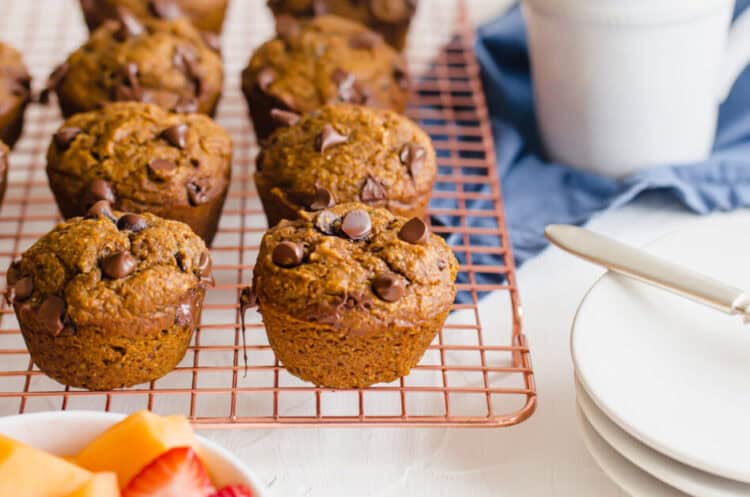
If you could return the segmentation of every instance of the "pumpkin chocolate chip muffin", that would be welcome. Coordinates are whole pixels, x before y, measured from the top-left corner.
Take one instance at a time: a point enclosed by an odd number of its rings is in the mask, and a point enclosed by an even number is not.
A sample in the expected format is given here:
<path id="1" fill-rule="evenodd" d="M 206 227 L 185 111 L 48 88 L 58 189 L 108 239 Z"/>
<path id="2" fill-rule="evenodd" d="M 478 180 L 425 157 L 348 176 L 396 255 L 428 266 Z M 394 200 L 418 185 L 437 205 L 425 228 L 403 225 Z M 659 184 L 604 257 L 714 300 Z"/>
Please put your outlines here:
<path id="1" fill-rule="evenodd" d="M 429 137 L 411 120 L 392 111 L 374 109 L 348 104 L 335 104 L 326 106 L 305 116 L 295 124 L 277 129 L 264 144 L 258 157 L 255 181 L 270 227 L 284 219 L 296 219 L 304 212 L 322 210 L 338 202 L 361 202 L 371 206 L 385 207 L 399 216 L 424 218 L 436 174 L 435 153 Z"/>
<path id="2" fill-rule="evenodd" d="M 25 109 L 30 100 L 30 93 L 31 78 L 19 52 L 8 44 L 0 43 L 0 139 L 12 148 L 22 132 Z"/>
<path id="3" fill-rule="evenodd" d="M 289 15 L 303 18 L 328 14 L 336 15 L 357 21 L 367 26 L 384 37 L 387 42 L 398 50 L 404 49 L 410 23 L 416 11 L 417 5 L 417 0 L 366 0 L 362 1 L 342 0 L 268 0 L 268 5 L 275 15 Z"/>
<path id="4" fill-rule="evenodd" d="M 139 213 L 150 212 L 162 217 L 185 222 L 210 245 L 214 238 L 230 182 L 232 143 L 229 134 L 210 118 L 201 114 L 181 114 L 168 112 L 155 105 L 132 102 L 108 104 L 103 109 L 76 115 L 66 121 L 53 137 L 47 153 L 47 171 L 50 187 L 65 218 L 85 215 L 88 208 L 97 201 L 106 200 L 119 210 Z"/>
<path id="5" fill-rule="evenodd" d="M 334 16 L 322 16 L 301 23 L 288 16 L 282 16 L 277 21 L 278 36 L 260 46 L 254 53 L 242 76 L 242 88 L 249 105 L 256 135 L 263 140 L 276 128 L 288 122 L 288 114 L 272 114 L 273 109 L 295 113 L 308 113 L 328 103 L 347 102 L 403 112 L 407 103 L 409 85 L 404 59 L 382 40 L 379 36 L 358 23 Z"/>
<path id="6" fill-rule="evenodd" d="M 141 21 L 127 11 L 119 9 L 120 20 L 108 21 L 95 31 L 83 46 L 71 54 L 65 62 L 54 71 L 49 80 L 50 90 L 56 91 L 62 112 L 65 117 L 100 108 L 106 103 L 116 101 L 137 101 L 157 104 L 166 109 L 182 112 L 197 112 L 213 115 L 220 97 L 223 83 L 223 67 L 220 55 L 206 42 L 200 32 L 185 19 L 168 20 L 150 19 Z"/>
<path id="7" fill-rule="evenodd" d="M 117 10 L 124 7 L 141 20 L 153 17 L 164 19 L 173 19 L 185 16 L 200 30 L 215 33 L 221 33 L 228 3 L 228 0 L 80 0 L 86 23 L 92 32 L 108 19 L 117 19 Z"/>
<path id="8" fill-rule="evenodd" d="M 264 234 L 254 272 L 253 289 L 261 311 L 270 343 L 278 358 L 291 373 L 322 387 L 343 388 L 363 387 L 380 382 L 389 382 L 408 373 L 418 362 L 446 319 L 456 292 L 454 282 L 458 267 L 455 257 L 442 238 L 429 233 L 426 224 L 416 217 L 409 220 L 394 215 L 386 210 L 349 202 L 321 211 L 308 220 L 284 221 Z"/>
<path id="9" fill-rule="evenodd" d="M 205 288 L 212 283 L 210 256 L 203 241 L 182 223 L 162 219 L 151 214 L 137 215 L 112 211 L 106 201 L 95 204 L 85 218 L 77 217 L 59 225 L 29 248 L 8 270 L 7 281 L 20 327 L 33 361 L 46 374 L 65 385 L 95 390 L 105 390 L 130 386 L 154 380 L 170 372 L 183 357 L 194 329 L 199 325 Z"/>

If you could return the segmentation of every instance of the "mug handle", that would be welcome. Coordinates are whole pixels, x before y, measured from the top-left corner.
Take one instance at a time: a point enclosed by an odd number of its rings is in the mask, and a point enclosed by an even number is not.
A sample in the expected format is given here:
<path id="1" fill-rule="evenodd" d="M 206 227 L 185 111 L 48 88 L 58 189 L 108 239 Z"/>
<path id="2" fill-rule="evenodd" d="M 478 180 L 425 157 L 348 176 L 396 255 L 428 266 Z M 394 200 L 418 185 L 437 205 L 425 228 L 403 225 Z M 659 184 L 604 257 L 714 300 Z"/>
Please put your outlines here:
<path id="1" fill-rule="evenodd" d="M 727 41 L 726 51 L 721 78 L 718 97 L 720 102 L 726 100 L 736 80 L 750 62 L 750 8 L 746 8 L 738 17 L 734 22 L 730 30 Z"/>

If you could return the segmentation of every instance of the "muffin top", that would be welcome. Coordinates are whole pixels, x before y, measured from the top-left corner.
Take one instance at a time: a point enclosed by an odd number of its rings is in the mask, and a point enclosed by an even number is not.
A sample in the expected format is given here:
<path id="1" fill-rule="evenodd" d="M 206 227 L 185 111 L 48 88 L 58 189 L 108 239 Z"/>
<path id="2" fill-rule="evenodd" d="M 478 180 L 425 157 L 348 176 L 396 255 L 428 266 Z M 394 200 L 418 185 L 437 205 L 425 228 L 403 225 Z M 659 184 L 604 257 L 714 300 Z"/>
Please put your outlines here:
<path id="1" fill-rule="evenodd" d="M 243 74 L 243 88 L 246 94 L 259 90 L 274 99 L 280 108 L 304 113 L 312 111 L 325 104 L 340 101 L 402 111 L 407 102 L 408 79 L 403 58 L 384 42 L 380 36 L 358 23 L 335 16 L 322 16 L 306 21 L 298 21 L 288 16 L 280 16 L 277 22 L 278 36 L 262 45 L 256 50 Z"/>
<path id="2" fill-rule="evenodd" d="M 416 218 L 409 220 L 395 216 L 385 209 L 373 208 L 357 203 L 347 203 L 319 212 L 310 220 L 283 221 L 265 233 L 254 272 L 254 290 L 262 309 L 268 307 L 306 321 L 318 322 L 354 332 L 392 324 L 410 326 L 427 316 L 447 311 L 455 296 L 454 282 L 458 268 L 456 258 L 443 239 L 429 232 L 424 222 Z"/>
<path id="3" fill-rule="evenodd" d="M 417 197 L 430 192 L 436 173 L 435 153 L 429 137 L 411 120 L 392 111 L 372 109 L 350 104 L 335 104 L 326 106 L 307 115 L 294 125 L 277 129 L 267 140 L 257 161 L 256 181 L 261 188 L 275 189 L 271 192 L 295 210 L 317 210 L 330 206 L 334 202 L 361 202 L 373 206 L 393 208 L 414 203 Z M 331 197 L 329 202 L 321 201 L 320 195 Z"/>
<path id="4" fill-rule="evenodd" d="M 11 46 L 0 42 L 0 116 L 28 100 L 30 96 L 30 92 L 31 78 L 19 52 Z"/>
<path id="5" fill-rule="evenodd" d="M 395 25 L 407 24 L 416 12 L 417 0 L 372 0 L 362 1 L 340 0 L 268 0 L 268 6 L 276 15 L 285 14 L 307 17 L 329 14 L 336 15 L 357 21 L 381 32 L 386 36 L 390 34 L 388 28 Z"/>
<path id="6" fill-rule="evenodd" d="M 105 201 L 94 205 L 86 218 L 77 217 L 60 224 L 30 247 L 8 270 L 7 281 L 17 312 L 23 313 L 32 320 L 31 329 L 35 332 L 57 335 L 75 332 L 76 328 L 90 326 L 101 328 L 104 322 L 107 330 L 133 336 L 154 327 L 154 322 L 162 322 L 162 329 L 166 329 L 176 321 L 188 319 L 189 307 L 182 304 L 190 301 L 194 291 L 211 284 L 211 257 L 204 243 L 187 225 L 148 214 L 138 215 L 112 211 Z"/>
<path id="7" fill-rule="evenodd" d="M 221 19 L 226 11 L 228 0 L 80 0 L 81 5 L 87 25 L 92 31 L 108 19 L 117 19 L 117 8 L 125 8 L 138 18 L 143 20 L 153 17 L 164 19 L 173 19 L 183 16 L 187 17 L 199 29 L 206 31 L 219 31 L 216 27 L 220 19 L 216 19 L 217 11 Z"/>
<path id="8" fill-rule="evenodd" d="M 185 19 L 163 20 L 152 18 L 141 21 L 127 11 L 120 10 L 120 21 L 108 21 L 95 31 L 84 45 L 70 55 L 66 61 L 50 76 L 50 85 L 68 105 L 81 111 L 93 110 L 110 101 L 137 101 L 155 103 L 167 109 L 183 112 L 211 112 L 216 95 L 223 85 L 223 68 L 220 55 L 207 44 L 200 32 Z"/>
<path id="9" fill-rule="evenodd" d="M 107 105 L 100 110 L 75 115 L 66 121 L 53 137 L 47 153 L 49 177 L 55 179 L 58 188 L 64 188 L 72 198 L 79 198 L 88 206 L 98 200 L 106 200 L 130 209 L 146 210 L 150 205 L 197 205 L 208 201 L 222 194 L 230 178 L 232 147 L 231 139 L 227 132 L 207 116 L 200 114 L 179 114 L 166 111 L 156 105 L 133 102 L 121 102 Z"/>

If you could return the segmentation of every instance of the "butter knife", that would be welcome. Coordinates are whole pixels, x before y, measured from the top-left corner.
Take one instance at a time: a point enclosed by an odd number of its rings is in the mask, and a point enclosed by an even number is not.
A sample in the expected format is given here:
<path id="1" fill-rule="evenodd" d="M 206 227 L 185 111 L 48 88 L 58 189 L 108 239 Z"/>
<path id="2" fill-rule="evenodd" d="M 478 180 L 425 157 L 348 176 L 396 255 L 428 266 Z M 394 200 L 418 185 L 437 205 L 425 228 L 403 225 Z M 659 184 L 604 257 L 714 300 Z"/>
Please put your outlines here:
<path id="1" fill-rule="evenodd" d="M 732 315 L 743 315 L 746 321 L 750 320 L 750 297 L 745 291 L 648 253 L 586 229 L 570 225 L 549 225 L 544 232 L 550 242 L 562 249 L 583 259 L 606 268 L 610 270 L 666 290 Z"/>

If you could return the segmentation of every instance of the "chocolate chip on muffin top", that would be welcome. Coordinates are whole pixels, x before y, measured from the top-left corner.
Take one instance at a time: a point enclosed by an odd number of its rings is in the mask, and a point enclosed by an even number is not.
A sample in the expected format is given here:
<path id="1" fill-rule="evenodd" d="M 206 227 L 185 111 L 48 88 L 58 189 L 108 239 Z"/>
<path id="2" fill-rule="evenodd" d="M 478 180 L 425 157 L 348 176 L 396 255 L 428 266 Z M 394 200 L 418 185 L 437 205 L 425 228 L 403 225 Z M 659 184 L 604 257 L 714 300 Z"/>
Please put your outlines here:
<path id="1" fill-rule="evenodd" d="M 262 304 L 283 303 L 283 312 L 299 319 L 326 323 L 345 328 L 364 318 L 385 323 L 394 320 L 404 323 L 414 322 L 422 315 L 441 312 L 453 301 L 457 261 L 441 237 L 430 234 L 425 223 L 417 218 L 409 220 L 395 216 L 386 210 L 368 207 L 362 204 L 348 203 L 320 211 L 309 220 L 283 221 L 264 236 L 254 275 L 254 290 Z"/>
<path id="2" fill-rule="evenodd" d="M 166 20 L 138 18 L 125 9 L 117 9 L 118 19 L 104 23 L 82 47 L 70 55 L 66 61 L 50 78 L 50 86 L 57 92 L 63 112 L 67 116 L 95 109 L 111 101 L 135 101 L 155 103 L 165 108 L 181 112 L 199 112 L 210 114 L 214 112 L 223 84 L 223 69 L 220 56 L 206 42 L 203 35 L 185 19 Z"/>
<path id="3" fill-rule="evenodd" d="M 412 121 L 394 112 L 346 104 L 327 105 L 305 116 L 293 125 L 279 129 L 264 143 L 261 154 L 257 160 L 256 185 L 272 226 L 281 218 L 294 218 L 299 211 L 317 211 L 336 202 L 360 202 L 373 206 L 385 207 L 399 215 L 423 217 L 437 172 L 435 154 L 429 137 Z"/>
<path id="4" fill-rule="evenodd" d="M 27 323 L 33 322 L 32 331 L 54 335 L 75 333 L 76 327 L 108 325 L 108 332 L 131 336 L 153 327 L 155 321 L 164 321 L 164 327 L 170 327 L 179 314 L 163 314 L 178 307 L 192 291 L 210 284 L 210 257 L 203 241 L 182 223 L 162 219 L 150 214 L 137 215 L 113 211 L 103 204 L 96 204 L 86 218 L 75 218 L 60 224 L 28 249 L 19 261 L 12 264 L 6 279 L 17 310 Z"/>

